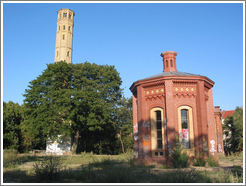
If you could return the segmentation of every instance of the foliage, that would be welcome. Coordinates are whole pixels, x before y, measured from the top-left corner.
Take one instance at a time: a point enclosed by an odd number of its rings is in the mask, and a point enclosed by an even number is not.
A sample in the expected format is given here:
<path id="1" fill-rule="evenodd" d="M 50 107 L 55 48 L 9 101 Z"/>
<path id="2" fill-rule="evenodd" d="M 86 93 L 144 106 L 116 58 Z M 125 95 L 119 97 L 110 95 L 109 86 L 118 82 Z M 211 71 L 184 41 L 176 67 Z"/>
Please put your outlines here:
<path id="1" fill-rule="evenodd" d="M 116 106 L 116 112 L 115 116 L 117 133 L 118 141 L 121 144 L 117 146 L 121 146 L 121 151 L 122 153 L 126 153 L 129 149 L 133 149 L 133 134 L 132 136 L 133 130 L 133 125 L 132 120 L 133 122 L 132 107 L 132 98 L 128 99 L 124 97 L 119 101 L 117 108 Z"/>
<path id="2" fill-rule="evenodd" d="M 17 103 L 13 103 L 12 101 L 7 102 L 9 103 L 3 102 L 3 149 L 15 149 L 21 151 L 22 149 L 22 143 L 21 145 L 22 137 L 20 125 L 23 119 L 21 111 L 23 111 L 22 110 L 21 106 Z"/>
<path id="3" fill-rule="evenodd" d="M 24 121 L 22 126 L 22 130 L 25 135 L 25 139 L 26 145 L 28 145 L 32 148 L 45 149 L 45 145 L 48 136 L 52 139 L 56 138 L 58 134 L 69 135 L 70 133 L 70 122 L 69 118 L 71 111 L 71 97 L 72 93 L 71 86 L 72 69 L 72 65 L 64 62 L 59 62 L 61 63 L 56 63 L 47 65 L 47 69 L 43 71 L 43 73 L 35 79 L 30 82 L 29 89 L 26 89 L 24 96 L 25 97 L 24 104 Z"/>
<path id="4" fill-rule="evenodd" d="M 227 116 L 224 121 L 223 130 L 227 138 L 226 139 L 224 142 L 225 146 L 225 150 L 226 154 L 231 153 L 231 152 L 234 153 L 238 151 L 240 151 L 239 152 L 243 150 L 243 108 L 241 107 L 237 107 L 232 115 L 233 116 Z"/>
<path id="5" fill-rule="evenodd" d="M 208 166 L 212 167 L 216 167 L 220 165 L 219 164 L 217 160 L 212 156 L 209 156 L 206 161 L 208 164 Z"/>
<path id="6" fill-rule="evenodd" d="M 26 89 L 24 96 L 24 121 L 22 127 L 26 144 L 31 148 L 35 148 L 44 149 L 47 138 L 54 140 L 59 135 L 66 137 L 72 137 L 72 143 L 77 153 L 84 151 L 98 153 L 100 154 L 105 153 L 113 154 L 116 141 L 116 128 L 114 119 L 116 114 L 115 109 L 121 96 L 121 79 L 118 73 L 113 66 L 91 64 L 87 62 L 80 64 L 68 64 L 62 61 L 46 65 L 47 69 L 38 77 L 34 80 L 30 82 L 29 89 Z"/>
<path id="7" fill-rule="evenodd" d="M 193 166 L 205 166 L 206 165 L 206 161 L 204 157 L 204 153 L 202 152 L 195 152 L 195 157 L 193 161 Z"/>
<path id="8" fill-rule="evenodd" d="M 182 146 L 178 145 L 180 144 L 178 143 L 177 142 L 175 148 L 173 148 L 173 152 L 172 152 L 170 161 L 171 161 L 173 167 L 176 168 L 184 168 L 188 167 L 189 156 L 184 152 L 183 153 L 183 149 Z"/>
<path id="9" fill-rule="evenodd" d="M 34 171 L 36 175 L 37 181 L 40 182 L 45 180 L 46 181 L 57 181 L 60 177 L 60 172 L 62 169 L 62 165 L 58 157 L 48 156 L 45 161 L 40 162 L 36 163 L 33 164 Z"/>

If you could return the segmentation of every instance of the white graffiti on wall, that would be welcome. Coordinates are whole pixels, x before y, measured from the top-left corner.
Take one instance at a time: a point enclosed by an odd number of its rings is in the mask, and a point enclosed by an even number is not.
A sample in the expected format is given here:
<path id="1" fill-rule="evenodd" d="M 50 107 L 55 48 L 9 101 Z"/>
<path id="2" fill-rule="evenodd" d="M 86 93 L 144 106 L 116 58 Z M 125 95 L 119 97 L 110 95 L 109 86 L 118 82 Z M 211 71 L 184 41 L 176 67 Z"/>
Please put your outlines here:
<path id="1" fill-rule="evenodd" d="M 221 144 L 219 144 L 218 147 L 218 152 L 223 152 L 222 147 L 221 149 Z"/>
<path id="2" fill-rule="evenodd" d="M 138 151 L 134 151 L 134 158 L 138 158 Z"/>
<path id="3" fill-rule="evenodd" d="M 134 140 L 137 141 L 138 139 L 138 123 L 137 123 L 133 126 L 134 128 Z"/>
<path id="4" fill-rule="evenodd" d="M 174 152 L 174 150 L 173 150 L 171 145 L 168 145 L 169 156 L 171 156 Z"/>
<path id="5" fill-rule="evenodd" d="M 145 159 L 149 159 L 150 157 L 148 155 L 149 150 L 148 146 L 144 146 L 143 149 L 144 160 Z"/>
<path id="6" fill-rule="evenodd" d="M 204 151 L 208 151 L 208 147 L 207 140 L 206 142 L 203 138 L 203 149 Z"/>
<path id="7" fill-rule="evenodd" d="M 149 121 L 144 121 L 142 125 L 144 128 L 150 129 L 150 125 Z"/>
<path id="8" fill-rule="evenodd" d="M 216 141 L 212 140 L 210 142 L 212 146 L 211 147 L 210 151 L 214 157 L 214 152 L 216 152 L 215 146 L 215 142 Z"/>
<path id="9" fill-rule="evenodd" d="M 146 135 L 142 138 L 144 139 L 142 140 L 149 141 L 150 137 L 150 135 Z"/>

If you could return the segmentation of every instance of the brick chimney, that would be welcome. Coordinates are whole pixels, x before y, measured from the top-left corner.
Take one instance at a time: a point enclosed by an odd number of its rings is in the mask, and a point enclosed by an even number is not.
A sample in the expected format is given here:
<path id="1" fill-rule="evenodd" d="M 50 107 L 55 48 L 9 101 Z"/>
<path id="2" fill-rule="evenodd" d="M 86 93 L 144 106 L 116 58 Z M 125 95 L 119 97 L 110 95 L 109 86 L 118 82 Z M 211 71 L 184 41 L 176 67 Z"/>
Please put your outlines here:
<path id="1" fill-rule="evenodd" d="M 162 52 L 161 55 L 163 58 L 163 72 L 173 71 L 177 71 L 176 64 L 176 58 L 177 52 L 173 51 L 165 51 L 167 52 Z"/>

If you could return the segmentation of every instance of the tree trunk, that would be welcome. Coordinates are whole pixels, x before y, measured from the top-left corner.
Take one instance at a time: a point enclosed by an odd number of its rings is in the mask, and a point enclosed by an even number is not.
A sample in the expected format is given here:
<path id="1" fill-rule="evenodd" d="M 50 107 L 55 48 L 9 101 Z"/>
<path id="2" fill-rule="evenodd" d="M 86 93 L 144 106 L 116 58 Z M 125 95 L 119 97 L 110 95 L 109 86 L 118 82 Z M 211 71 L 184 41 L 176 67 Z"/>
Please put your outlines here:
<path id="1" fill-rule="evenodd" d="M 123 142 L 121 136 L 121 129 L 120 132 L 120 141 L 122 146 L 122 150 L 123 154 L 125 154 Z"/>

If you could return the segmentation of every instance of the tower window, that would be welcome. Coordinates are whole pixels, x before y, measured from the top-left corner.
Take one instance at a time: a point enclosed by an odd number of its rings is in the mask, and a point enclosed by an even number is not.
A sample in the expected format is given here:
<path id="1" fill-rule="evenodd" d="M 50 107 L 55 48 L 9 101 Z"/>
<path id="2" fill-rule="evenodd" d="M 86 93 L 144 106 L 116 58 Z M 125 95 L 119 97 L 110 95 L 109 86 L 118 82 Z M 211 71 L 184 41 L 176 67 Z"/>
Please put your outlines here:
<path id="1" fill-rule="evenodd" d="M 68 28 L 68 31 L 70 31 L 70 25 Z"/>
<path id="2" fill-rule="evenodd" d="M 65 30 L 65 25 L 63 25 L 63 30 Z"/>
<path id="3" fill-rule="evenodd" d="M 67 17 L 67 13 L 63 13 L 63 17 Z"/>
<path id="4" fill-rule="evenodd" d="M 166 67 L 168 67 L 168 60 L 166 60 Z"/>
<path id="5" fill-rule="evenodd" d="M 71 19 L 71 13 L 69 13 L 69 19 Z"/>
<path id="6" fill-rule="evenodd" d="M 59 29 L 60 31 L 60 27 L 59 25 Z"/>
<path id="7" fill-rule="evenodd" d="M 67 55 L 69 58 L 69 52 L 68 50 Z"/>
<path id="8" fill-rule="evenodd" d="M 63 41 L 65 39 L 65 35 L 63 33 L 62 37 Z"/>
<path id="9" fill-rule="evenodd" d="M 171 59 L 170 61 L 171 65 L 171 67 L 173 67 L 173 63 Z"/>

